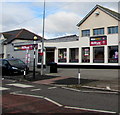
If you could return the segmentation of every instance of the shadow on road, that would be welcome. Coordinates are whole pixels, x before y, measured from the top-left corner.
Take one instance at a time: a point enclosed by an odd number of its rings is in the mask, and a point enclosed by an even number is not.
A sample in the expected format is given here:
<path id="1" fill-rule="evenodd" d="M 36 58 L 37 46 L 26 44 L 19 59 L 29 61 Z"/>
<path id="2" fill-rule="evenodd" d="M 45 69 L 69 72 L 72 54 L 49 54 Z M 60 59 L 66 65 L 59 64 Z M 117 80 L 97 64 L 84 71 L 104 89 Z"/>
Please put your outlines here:
<path id="1" fill-rule="evenodd" d="M 68 78 L 66 79 L 58 80 L 54 82 L 54 84 L 65 85 L 74 85 L 78 84 L 78 79 L 76 78 Z M 99 81 L 97 80 L 85 79 L 81 79 L 80 82 L 81 85 L 84 85 L 89 83 Z"/>

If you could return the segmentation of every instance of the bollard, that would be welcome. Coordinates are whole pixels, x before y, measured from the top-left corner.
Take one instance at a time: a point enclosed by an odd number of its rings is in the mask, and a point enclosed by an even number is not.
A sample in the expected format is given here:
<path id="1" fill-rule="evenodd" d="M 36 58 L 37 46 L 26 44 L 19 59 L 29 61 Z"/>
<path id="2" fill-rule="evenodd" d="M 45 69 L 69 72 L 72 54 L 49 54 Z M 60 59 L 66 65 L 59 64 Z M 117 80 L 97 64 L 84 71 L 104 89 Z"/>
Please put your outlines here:
<path id="1" fill-rule="evenodd" d="M 24 80 L 26 76 L 26 70 L 24 70 Z"/>
<path id="2" fill-rule="evenodd" d="M 78 84 L 80 84 L 80 69 L 78 69 Z"/>

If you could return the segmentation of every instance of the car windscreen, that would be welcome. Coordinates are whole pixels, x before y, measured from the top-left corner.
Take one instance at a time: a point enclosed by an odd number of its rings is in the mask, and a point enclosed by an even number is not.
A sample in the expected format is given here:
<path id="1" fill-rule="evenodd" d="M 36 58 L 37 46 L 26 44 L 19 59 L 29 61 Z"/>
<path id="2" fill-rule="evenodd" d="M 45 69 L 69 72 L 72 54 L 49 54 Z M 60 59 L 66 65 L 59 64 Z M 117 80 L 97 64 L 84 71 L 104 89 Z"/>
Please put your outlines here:
<path id="1" fill-rule="evenodd" d="M 7 61 L 11 64 L 9 65 L 22 65 L 26 64 L 22 61 L 18 59 L 14 59 L 16 60 L 11 60 Z"/>

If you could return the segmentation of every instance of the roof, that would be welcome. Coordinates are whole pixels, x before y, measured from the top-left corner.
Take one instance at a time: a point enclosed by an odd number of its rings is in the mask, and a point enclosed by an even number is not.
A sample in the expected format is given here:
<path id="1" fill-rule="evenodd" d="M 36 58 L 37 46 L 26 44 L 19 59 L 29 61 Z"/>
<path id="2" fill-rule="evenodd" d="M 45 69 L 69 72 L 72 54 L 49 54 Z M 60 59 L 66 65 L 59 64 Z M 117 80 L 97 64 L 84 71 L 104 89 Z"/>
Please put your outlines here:
<path id="1" fill-rule="evenodd" d="M 19 30 L 15 30 L 1 33 L 2 35 L 3 33 L 3 35 L 6 39 L 4 42 L 4 44 L 8 44 L 15 40 L 15 39 L 24 40 L 33 40 L 34 36 L 37 36 L 38 39 L 36 40 L 41 40 L 42 38 L 42 37 L 37 35 L 37 34 L 31 32 L 25 29 L 17 29 Z"/>
<path id="2" fill-rule="evenodd" d="M 45 42 L 64 42 L 77 41 L 79 40 L 79 36 L 75 35 L 71 35 L 67 36 L 59 37 L 51 39 L 46 39 Z"/>
<path id="3" fill-rule="evenodd" d="M 103 7 L 99 5 L 97 5 L 83 18 L 77 25 L 78 27 L 92 14 L 97 8 L 101 10 L 114 18 L 119 21 L 120 21 L 120 13 L 114 11 L 107 8 Z"/>

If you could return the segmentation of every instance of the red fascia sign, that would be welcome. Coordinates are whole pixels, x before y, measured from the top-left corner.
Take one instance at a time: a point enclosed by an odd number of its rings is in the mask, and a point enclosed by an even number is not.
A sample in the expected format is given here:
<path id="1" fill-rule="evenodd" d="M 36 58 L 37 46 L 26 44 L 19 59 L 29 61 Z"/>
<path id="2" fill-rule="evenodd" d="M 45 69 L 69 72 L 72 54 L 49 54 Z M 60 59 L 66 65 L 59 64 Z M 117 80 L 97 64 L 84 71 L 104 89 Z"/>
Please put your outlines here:
<path id="1" fill-rule="evenodd" d="M 30 44 L 28 45 L 22 45 L 14 46 L 14 50 L 16 51 L 25 50 L 33 50 L 34 48 L 34 44 Z M 35 48 L 37 45 L 38 44 L 35 44 Z"/>
<path id="2" fill-rule="evenodd" d="M 107 36 L 101 36 L 97 37 L 90 37 L 90 46 L 105 45 L 107 45 Z"/>

